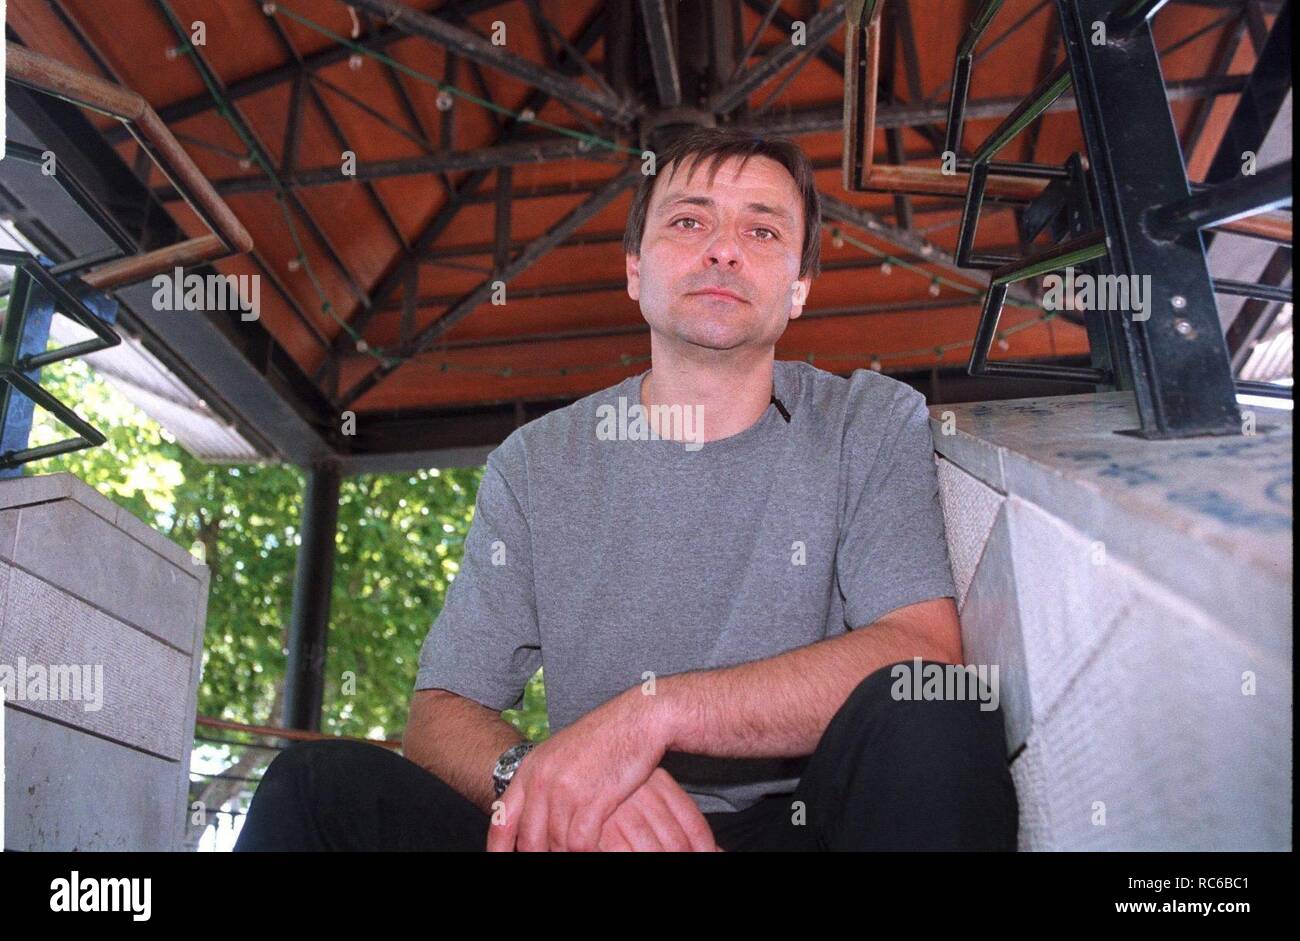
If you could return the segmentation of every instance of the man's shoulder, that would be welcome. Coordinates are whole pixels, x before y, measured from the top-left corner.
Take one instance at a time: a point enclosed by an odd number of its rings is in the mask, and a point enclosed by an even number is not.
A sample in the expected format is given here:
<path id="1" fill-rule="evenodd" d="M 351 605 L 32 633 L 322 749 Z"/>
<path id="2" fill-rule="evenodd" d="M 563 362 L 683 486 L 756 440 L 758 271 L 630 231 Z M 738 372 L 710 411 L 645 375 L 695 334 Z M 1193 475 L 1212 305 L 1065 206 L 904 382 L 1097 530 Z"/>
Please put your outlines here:
<path id="1" fill-rule="evenodd" d="M 626 379 L 589 394 L 569 404 L 552 410 L 518 427 L 489 455 L 488 460 L 506 468 L 517 468 L 532 461 L 561 454 L 573 457 L 577 450 L 594 442 L 599 408 L 603 405 L 615 403 L 619 393 L 630 381 Z"/>
<path id="2" fill-rule="evenodd" d="M 886 422 L 891 414 L 899 417 L 917 407 L 925 407 L 924 395 L 909 385 L 875 370 L 858 368 L 845 377 L 802 361 L 777 361 L 776 367 L 783 371 L 786 384 L 797 387 L 800 400 L 807 402 L 817 415 L 841 417 L 845 426 L 864 424 L 871 426 Z"/>

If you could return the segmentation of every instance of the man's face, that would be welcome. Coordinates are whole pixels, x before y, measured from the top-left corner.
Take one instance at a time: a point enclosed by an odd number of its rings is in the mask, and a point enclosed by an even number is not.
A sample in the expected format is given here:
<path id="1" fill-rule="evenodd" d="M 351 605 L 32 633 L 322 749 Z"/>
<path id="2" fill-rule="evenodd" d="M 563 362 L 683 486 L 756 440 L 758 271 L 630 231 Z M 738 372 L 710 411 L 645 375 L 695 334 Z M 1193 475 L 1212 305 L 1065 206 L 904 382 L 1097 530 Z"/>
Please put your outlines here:
<path id="1" fill-rule="evenodd" d="M 800 315 L 812 278 L 799 279 L 804 224 L 802 201 L 794 180 L 781 164 L 767 157 L 754 156 L 743 162 L 739 156 L 722 161 L 711 181 L 707 166 L 690 157 L 670 180 L 667 174 L 672 166 L 660 168 L 661 177 L 648 206 L 640 256 L 626 255 L 629 296 L 637 301 L 651 330 L 664 338 L 707 349 L 771 348 L 782 335 L 789 319 Z"/>

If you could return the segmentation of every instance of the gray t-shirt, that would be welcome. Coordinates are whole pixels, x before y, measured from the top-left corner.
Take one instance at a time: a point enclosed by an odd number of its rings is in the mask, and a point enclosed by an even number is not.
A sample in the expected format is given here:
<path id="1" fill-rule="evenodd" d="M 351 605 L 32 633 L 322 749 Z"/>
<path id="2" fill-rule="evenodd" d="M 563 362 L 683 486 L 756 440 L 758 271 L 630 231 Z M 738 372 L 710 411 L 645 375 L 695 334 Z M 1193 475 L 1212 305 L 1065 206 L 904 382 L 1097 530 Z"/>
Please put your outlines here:
<path id="1" fill-rule="evenodd" d="M 640 404 L 641 373 L 516 429 L 488 458 L 461 567 L 423 646 L 415 689 L 442 688 L 497 710 L 519 707 L 526 682 L 543 664 L 550 729 L 557 732 L 620 692 L 658 677 L 763 659 L 871 624 L 894 608 L 955 593 L 947 552 L 926 403 L 913 388 L 870 370 L 858 370 L 846 379 L 799 361 L 775 361 L 773 385 L 791 420 L 771 404 L 758 421 L 740 433 L 704 444 L 658 439 L 638 440 L 627 409 Z M 706 812 L 742 810 L 767 795 L 793 792 L 808 758 L 734 759 L 669 752 L 662 764 Z"/>

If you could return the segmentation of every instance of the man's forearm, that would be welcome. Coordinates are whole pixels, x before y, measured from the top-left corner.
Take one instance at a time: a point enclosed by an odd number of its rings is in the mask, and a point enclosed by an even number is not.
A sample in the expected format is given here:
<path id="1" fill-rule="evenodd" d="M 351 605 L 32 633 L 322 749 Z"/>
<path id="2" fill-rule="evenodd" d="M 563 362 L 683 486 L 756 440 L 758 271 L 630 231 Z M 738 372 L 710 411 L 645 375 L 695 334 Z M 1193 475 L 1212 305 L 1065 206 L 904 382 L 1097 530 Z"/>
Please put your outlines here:
<path id="1" fill-rule="evenodd" d="M 517 730 L 494 711 L 474 701 L 443 690 L 421 690 L 414 694 L 403 746 L 404 756 L 434 774 L 489 815 L 492 803 L 497 799 L 490 780 L 497 760 L 506 749 L 524 740 Z"/>
<path id="2" fill-rule="evenodd" d="M 661 678 L 656 682 L 655 707 L 665 725 L 669 750 L 721 757 L 795 757 L 812 754 L 834 714 L 863 679 L 884 666 L 917 656 L 957 663 L 961 656 L 959 638 L 955 650 L 951 644 L 928 641 L 910 625 L 883 622 L 758 661 L 723 668 L 678 674 Z"/>

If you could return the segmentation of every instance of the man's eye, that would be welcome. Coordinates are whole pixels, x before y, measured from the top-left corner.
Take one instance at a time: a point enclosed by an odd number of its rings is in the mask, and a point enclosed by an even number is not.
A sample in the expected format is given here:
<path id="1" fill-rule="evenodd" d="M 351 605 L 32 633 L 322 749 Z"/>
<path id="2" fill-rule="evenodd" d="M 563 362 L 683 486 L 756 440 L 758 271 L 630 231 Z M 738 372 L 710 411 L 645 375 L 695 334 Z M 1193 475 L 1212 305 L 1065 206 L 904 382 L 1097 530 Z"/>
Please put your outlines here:
<path id="1" fill-rule="evenodd" d="M 760 228 L 753 230 L 756 232 L 763 232 L 767 233 L 770 238 L 765 238 L 760 240 L 766 241 L 777 238 L 776 233 L 772 230 L 765 228 Z"/>
<path id="2" fill-rule="evenodd" d="M 676 220 L 671 224 L 676 227 L 679 223 L 687 222 L 694 223 L 698 225 L 698 220 L 688 217 L 683 217 L 683 218 Z"/>

